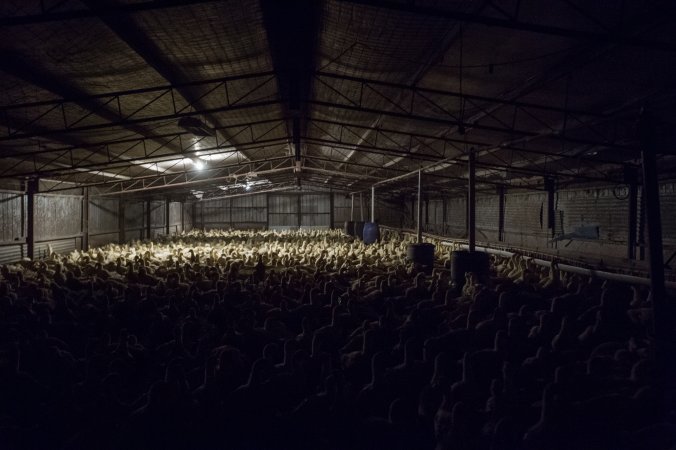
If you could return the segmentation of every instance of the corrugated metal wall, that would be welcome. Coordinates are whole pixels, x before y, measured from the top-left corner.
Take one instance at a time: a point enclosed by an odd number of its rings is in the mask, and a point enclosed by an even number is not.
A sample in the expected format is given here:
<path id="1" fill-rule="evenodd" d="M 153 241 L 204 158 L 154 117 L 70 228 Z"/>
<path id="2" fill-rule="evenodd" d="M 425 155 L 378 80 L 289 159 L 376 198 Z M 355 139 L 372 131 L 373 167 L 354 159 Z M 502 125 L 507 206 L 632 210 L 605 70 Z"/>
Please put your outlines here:
<path id="1" fill-rule="evenodd" d="M 91 198 L 89 202 L 89 246 L 94 247 L 101 246 L 110 243 L 115 243 L 119 242 L 119 199 L 115 198 L 98 197 L 96 198 Z"/>
<path id="2" fill-rule="evenodd" d="M 43 257 L 48 254 L 48 245 L 52 246 L 53 251 L 60 253 L 66 253 L 82 247 L 82 195 L 69 195 L 36 194 L 35 199 L 35 258 Z"/>
<path id="3" fill-rule="evenodd" d="M 660 186 L 660 190 L 662 205 L 661 209 L 662 217 L 663 240 L 664 244 L 672 247 L 676 247 L 676 183 L 666 183 Z M 639 190 L 639 200 L 641 197 L 641 193 Z M 671 255 L 667 255 L 668 258 Z"/>
<path id="4" fill-rule="evenodd" d="M 491 242 L 498 242 L 499 220 L 499 198 L 497 194 L 492 196 L 477 196 L 476 230 L 478 239 L 479 239 Z"/>
<path id="5" fill-rule="evenodd" d="M 144 202 L 140 201 L 135 201 L 131 202 L 125 202 L 124 209 L 125 207 L 125 221 L 124 219 L 125 227 L 125 241 L 129 242 L 133 240 L 138 240 L 143 239 L 145 231 L 144 227 L 145 221 L 145 213 L 144 215 L 145 207 Z"/>
<path id="6" fill-rule="evenodd" d="M 299 197 L 296 195 L 281 194 L 277 195 L 270 195 L 268 201 L 269 209 L 268 213 L 269 217 L 269 227 L 272 229 L 295 228 L 299 227 Z"/>
<path id="7" fill-rule="evenodd" d="M 188 231 L 192 230 L 195 226 L 195 220 L 193 216 L 196 205 L 196 203 L 183 203 L 182 210 L 183 208 L 183 217 L 184 231 Z"/>
<path id="8" fill-rule="evenodd" d="M 150 220 L 151 228 L 150 239 L 154 238 L 158 236 L 166 234 L 166 205 L 165 201 L 153 201 L 149 203 L 150 209 Z M 144 215 L 146 220 L 148 215 Z M 144 222 L 146 227 L 148 222 Z M 147 209 L 148 204 L 144 205 Z"/>
<path id="9" fill-rule="evenodd" d="M 504 245 L 571 254 L 624 257 L 626 252 L 628 201 L 624 188 L 597 187 L 560 190 L 556 195 L 556 233 L 568 233 L 582 225 L 598 224 L 600 233 L 599 241 L 565 240 L 554 244 L 546 222 L 547 194 L 540 191 L 506 193 L 505 198 L 505 212 Z M 196 227 L 215 228 L 264 228 L 269 221 L 270 228 L 296 228 L 300 224 L 305 227 L 328 227 L 331 223 L 331 195 L 334 203 L 333 225 L 340 228 L 349 217 L 351 199 L 343 194 L 291 194 L 253 195 L 252 196 L 183 204 L 174 202 L 169 204 L 169 224 L 171 233 Z M 36 257 L 45 256 L 48 243 L 57 251 L 67 252 L 82 246 L 82 195 L 36 194 Z M 25 255 L 24 238 L 25 196 L 18 192 L 0 191 L 0 263 L 13 262 Z M 466 200 L 464 194 L 453 198 L 429 200 L 423 210 L 424 228 L 429 231 L 454 237 L 466 237 Z M 89 207 L 89 242 L 92 247 L 119 240 L 118 199 L 91 197 Z M 498 193 L 477 195 L 477 237 L 480 241 L 498 242 Z M 669 257 L 676 246 L 676 186 L 673 182 L 661 185 L 661 194 L 665 257 Z M 380 202 L 376 203 L 376 218 L 382 225 L 413 227 L 416 203 L 409 200 L 402 206 Z M 140 201 L 125 202 L 125 240 L 129 241 L 147 238 L 147 203 Z M 166 207 L 164 201 L 152 201 L 150 210 L 152 237 L 166 233 Z M 370 220 L 369 196 L 364 196 L 364 219 Z M 358 196 L 355 202 L 355 220 L 361 219 Z"/>
<path id="10" fill-rule="evenodd" d="M 423 222 L 425 225 L 424 229 L 430 232 L 458 237 L 465 237 L 466 233 L 466 200 L 464 196 L 451 198 L 437 199 L 429 199 L 429 211 L 427 217 L 430 221 L 426 222 L 426 217 L 425 210 L 423 210 Z M 485 233 L 492 231 L 488 220 L 482 216 L 482 222 L 479 222 L 479 214 L 477 214 L 477 227 Z M 415 217 L 406 217 L 406 221 L 413 227 L 416 226 L 415 221 Z M 417 213 L 417 202 L 411 202 L 413 210 L 413 216 Z M 446 205 L 445 218 L 444 215 L 444 202 Z M 409 209 L 408 216 L 412 216 Z"/>
<path id="11" fill-rule="evenodd" d="M 432 233 L 443 234 L 445 231 L 446 218 L 444 216 L 444 204 L 447 199 L 437 199 L 435 200 L 430 200 L 427 204 L 428 209 L 427 213 L 424 217 L 425 229 Z"/>
<path id="12" fill-rule="evenodd" d="M 376 221 L 380 224 L 396 227 L 406 227 L 405 219 L 407 209 L 399 205 L 384 202 L 378 198 L 378 194 L 376 192 Z M 351 197 L 340 193 L 334 193 L 334 227 L 342 228 L 345 221 L 350 221 L 351 203 Z M 370 196 L 363 196 L 363 216 L 365 221 L 371 221 Z M 359 196 L 355 196 L 353 221 L 360 221 L 362 216 L 360 206 Z"/>
<path id="13" fill-rule="evenodd" d="M 178 202 L 171 202 L 169 212 L 169 223 L 170 227 L 169 230 L 171 234 L 179 233 L 183 231 L 183 211 L 182 204 Z"/>
<path id="14" fill-rule="evenodd" d="M 375 213 L 377 222 L 384 225 L 396 227 L 403 227 L 405 218 L 407 212 L 405 208 L 400 205 L 392 203 L 386 203 L 378 200 L 376 196 L 376 209 Z M 367 216 L 370 221 L 370 209 Z"/>
<path id="15" fill-rule="evenodd" d="M 0 192 L 0 243 L 13 242 L 24 237 L 24 228 L 22 225 L 23 194 L 15 192 Z"/>
<path id="16" fill-rule="evenodd" d="M 227 199 L 222 199 L 208 200 L 197 203 L 198 219 L 199 227 L 207 229 L 230 228 L 264 229 L 267 223 L 267 215 L 266 196 L 263 194 Z"/>
<path id="17" fill-rule="evenodd" d="M 266 194 L 261 195 L 255 195 L 233 198 L 230 205 L 231 209 L 230 213 L 231 217 L 231 227 L 236 228 L 265 229 L 267 224 L 267 213 Z"/>
<path id="18" fill-rule="evenodd" d="M 342 227 L 345 222 L 350 220 L 351 202 L 351 198 L 349 195 L 339 194 L 334 194 L 334 226 L 338 227 Z"/>
<path id="19" fill-rule="evenodd" d="M 231 223 L 230 206 L 230 199 L 218 199 L 216 200 L 206 201 L 198 203 L 197 205 L 199 213 L 198 215 L 201 220 L 199 220 L 200 228 L 212 229 L 213 228 L 229 228 Z"/>
<path id="20" fill-rule="evenodd" d="M 331 194 L 317 194 L 315 195 L 307 194 L 300 196 L 301 206 L 301 227 L 312 228 L 331 228 Z"/>
<path id="21" fill-rule="evenodd" d="M 0 193 L 0 263 L 10 263 L 21 259 L 24 254 L 25 248 L 23 244 L 25 236 L 25 229 L 22 219 L 22 209 L 25 208 L 25 202 L 22 194 L 18 192 L 4 191 Z"/>
<path id="22" fill-rule="evenodd" d="M 552 243 L 552 233 L 547 224 L 547 193 L 540 191 L 506 193 L 505 200 L 504 244 L 518 248 L 553 251 L 567 255 L 580 255 L 595 258 L 606 256 L 622 258 L 626 256 L 626 248 L 628 216 L 628 201 L 626 188 L 596 187 L 559 190 L 555 196 L 556 222 L 556 234 L 571 233 L 576 227 L 595 224 L 599 225 L 599 240 L 564 240 Z M 442 200 L 430 201 L 429 223 L 427 229 L 454 237 L 466 238 L 466 197 L 462 195 L 447 200 L 447 223 L 443 223 L 442 210 Z M 498 242 L 499 198 L 497 194 L 478 194 L 476 211 L 477 227 L 477 239 L 486 242 Z M 660 186 L 665 254 L 666 259 L 676 247 L 676 183 L 667 183 Z M 639 206 L 641 194 L 639 189 Z"/>
<path id="23" fill-rule="evenodd" d="M 543 192 L 532 192 L 528 193 L 514 193 L 505 195 L 505 242 L 511 244 L 522 247 L 535 248 L 546 248 L 546 244 L 549 234 L 546 223 L 546 209 L 547 195 Z"/>

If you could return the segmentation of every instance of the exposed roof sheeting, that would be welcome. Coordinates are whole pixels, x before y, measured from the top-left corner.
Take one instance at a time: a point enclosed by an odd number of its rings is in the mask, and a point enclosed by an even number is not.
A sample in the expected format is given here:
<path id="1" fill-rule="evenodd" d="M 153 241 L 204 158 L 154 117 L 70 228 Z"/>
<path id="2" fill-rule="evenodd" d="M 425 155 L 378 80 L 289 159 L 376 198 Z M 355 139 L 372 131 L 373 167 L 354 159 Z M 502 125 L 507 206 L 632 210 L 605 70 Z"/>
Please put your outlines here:
<path id="1" fill-rule="evenodd" d="M 13 0 L 0 5 L 0 155 L 4 158 L 0 178 L 46 177 L 90 187 L 104 194 L 127 192 L 190 192 L 194 185 L 206 193 L 219 191 L 236 171 L 266 170 L 265 181 L 250 188 L 306 185 L 315 189 L 367 189 L 370 183 L 441 161 L 434 170 L 439 190 L 463 186 L 468 150 L 478 151 L 479 181 L 487 185 L 536 186 L 546 176 L 572 182 L 622 182 L 623 165 L 635 163 L 638 147 L 633 127 L 639 108 L 646 107 L 663 122 L 676 123 L 673 107 L 676 91 L 676 16 L 669 2 L 616 1 L 598 2 L 557 2 L 469 1 L 322 0 L 310 14 L 299 15 L 308 4 L 298 0 L 285 6 L 269 1 L 89 1 L 41 2 L 37 0 Z M 202 122 L 209 137 L 199 138 L 177 124 L 181 117 Z M 666 175 L 674 168 L 674 156 L 662 154 L 660 167 Z M 187 161 L 199 161 L 204 171 Z"/>

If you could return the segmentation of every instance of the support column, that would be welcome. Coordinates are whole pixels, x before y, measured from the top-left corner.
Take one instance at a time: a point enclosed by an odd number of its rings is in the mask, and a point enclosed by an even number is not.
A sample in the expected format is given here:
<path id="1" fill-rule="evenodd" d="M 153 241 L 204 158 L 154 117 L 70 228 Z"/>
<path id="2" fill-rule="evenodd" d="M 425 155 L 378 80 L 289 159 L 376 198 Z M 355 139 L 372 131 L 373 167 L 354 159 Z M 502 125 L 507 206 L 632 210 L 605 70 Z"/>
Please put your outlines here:
<path id="1" fill-rule="evenodd" d="M 505 241 L 505 234 L 504 230 L 505 220 L 505 190 L 506 190 L 504 186 L 499 186 L 497 189 L 499 205 L 498 208 L 498 239 L 501 243 Z"/>
<path id="2" fill-rule="evenodd" d="M 229 212 L 228 214 L 230 226 L 232 228 L 238 228 L 235 226 L 235 222 L 233 219 L 233 199 L 231 198 L 226 200 L 228 200 L 228 206 Z M 202 228 L 204 228 L 204 204 L 201 200 L 200 203 L 200 211 L 202 224 Z"/>
<path id="3" fill-rule="evenodd" d="M 165 198 L 165 233 L 168 237 L 171 233 L 170 226 L 170 201 L 168 197 L 166 200 Z"/>
<path id="4" fill-rule="evenodd" d="M 270 194 L 266 192 L 266 230 L 270 230 Z"/>
<path id="5" fill-rule="evenodd" d="M 448 217 L 448 200 L 445 196 L 442 199 L 442 234 L 446 234 L 447 229 Z"/>
<path id="6" fill-rule="evenodd" d="M 418 174 L 418 181 L 417 204 L 417 243 L 423 243 L 422 234 L 422 169 L 419 169 Z"/>
<path id="7" fill-rule="evenodd" d="M 82 232 L 82 236 L 81 247 L 83 251 L 87 251 L 89 248 L 89 190 L 88 186 L 83 188 L 82 211 L 82 220 L 81 224 Z"/>
<path id="8" fill-rule="evenodd" d="M 375 206 L 376 202 L 375 195 L 375 186 L 372 186 L 371 191 L 371 222 L 375 224 Z"/>
<path id="9" fill-rule="evenodd" d="M 412 198 L 411 203 L 411 223 L 416 225 L 417 228 L 417 213 L 414 207 L 415 207 L 416 203 L 415 202 L 415 198 Z M 404 205 L 406 200 L 404 198 Z M 416 196 L 417 198 L 417 193 Z"/>
<path id="10" fill-rule="evenodd" d="M 645 261 L 646 238 L 645 237 L 645 225 L 646 221 L 645 206 L 646 203 L 645 198 L 645 190 L 642 190 L 641 192 L 639 214 L 639 225 L 638 236 L 639 256 L 639 260 Z"/>
<path id="11" fill-rule="evenodd" d="M 354 221 L 354 194 L 351 194 L 351 204 L 350 217 L 350 221 Z"/>
<path id="12" fill-rule="evenodd" d="M 33 260 L 35 256 L 35 195 L 38 191 L 39 185 L 39 179 L 28 179 L 26 187 L 27 200 L 26 223 L 26 251 L 27 257 Z"/>
<path id="13" fill-rule="evenodd" d="M 152 228 L 151 221 L 152 216 L 151 212 L 151 208 L 152 204 L 150 200 L 146 200 L 146 234 L 145 238 L 147 239 L 151 239 Z"/>
<path id="14" fill-rule="evenodd" d="M 198 225 L 197 214 L 197 206 L 196 202 L 192 202 L 191 205 L 191 213 L 192 217 L 191 218 L 192 228 L 199 229 Z"/>
<path id="15" fill-rule="evenodd" d="M 301 195 L 297 193 L 297 220 L 298 228 L 300 229 L 302 222 L 302 211 L 301 206 L 302 208 L 302 202 Z"/>
<path id="16" fill-rule="evenodd" d="M 556 233 L 556 217 L 555 206 L 556 184 L 554 179 L 550 178 L 545 178 L 544 182 L 544 186 L 547 193 L 547 227 L 550 231 L 550 235 L 553 239 Z"/>
<path id="17" fill-rule="evenodd" d="M 628 185 L 629 189 L 628 198 L 629 203 L 628 208 L 628 218 L 627 225 L 628 229 L 627 248 L 627 258 L 630 260 L 636 260 L 637 228 L 638 198 L 638 174 L 636 169 L 632 168 L 625 168 L 625 181 Z"/>
<path id="18" fill-rule="evenodd" d="M 475 183 L 476 168 L 475 166 L 476 156 L 474 148 L 472 148 L 469 153 L 468 176 L 468 209 L 467 207 L 468 215 L 468 243 L 469 251 L 471 252 L 475 251 L 476 237 L 476 206 Z"/>
<path id="19" fill-rule="evenodd" d="M 363 195 L 361 191 L 359 194 L 360 212 L 360 221 L 364 222 L 364 214 L 363 199 Z"/>
<path id="20" fill-rule="evenodd" d="M 658 372 L 663 382 L 667 381 L 667 376 L 670 368 L 673 364 L 671 351 L 674 346 L 670 339 L 675 322 L 673 309 L 667 299 L 665 286 L 660 201 L 659 194 L 658 173 L 656 164 L 657 146 L 654 119 L 642 110 L 637 129 L 642 149 L 641 153 L 643 172 L 643 186 L 644 190 L 646 222 L 648 234 L 649 259 L 651 296 L 653 308 L 653 319 L 655 342 L 655 354 Z"/>
<path id="21" fill-rule="evenodd" d="M 334 202 L 335 193 L 331 192 L 329 195 L 330 211 L 330 216 L 329 220 L 330 224 L 330 229 L 333 229 L 335 226 L 335 213 L 334 209 L 335 201 Z"/>
<path id="22" fill-rule="evenodd" d="M 122 197 L 119 197 L 118 204 L 118 223 L 119 243 L 123 245 L 126 241 L 125 228 L 126 228 L 125 219 L 125 204 Z"/>
<path id="23" fill-rule="evenodd" d="M 185 204 L 184 202 L 180 202 L 181 227 L 181 231 L 182 233 L 185 232 L 185 214 L 184 207 L 185 209 Z"/>

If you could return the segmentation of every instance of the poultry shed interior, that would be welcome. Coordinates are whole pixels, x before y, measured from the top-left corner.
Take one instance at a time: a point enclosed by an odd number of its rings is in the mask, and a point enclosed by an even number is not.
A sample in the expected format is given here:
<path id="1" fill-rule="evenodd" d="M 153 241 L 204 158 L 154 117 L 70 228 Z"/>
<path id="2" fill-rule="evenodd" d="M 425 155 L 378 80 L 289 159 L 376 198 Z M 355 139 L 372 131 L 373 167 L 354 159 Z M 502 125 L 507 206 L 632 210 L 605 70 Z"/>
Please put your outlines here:
<path id="1" fill-rule="evenodd" d="M 592 450 L 676 449 L 676 4 L 669 0 L 5 0 L 0 3 L 0 449 L 209 449 Z"/>

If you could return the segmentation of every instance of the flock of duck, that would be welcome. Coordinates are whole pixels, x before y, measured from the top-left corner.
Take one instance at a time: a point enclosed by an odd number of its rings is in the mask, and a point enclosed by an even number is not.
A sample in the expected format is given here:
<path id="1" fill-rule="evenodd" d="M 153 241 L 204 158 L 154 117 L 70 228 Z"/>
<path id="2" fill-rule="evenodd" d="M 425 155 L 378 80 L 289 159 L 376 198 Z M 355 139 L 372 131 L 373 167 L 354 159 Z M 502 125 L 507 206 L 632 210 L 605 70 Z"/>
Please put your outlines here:
<path id="1" fill-rule="evenodd" d="M 368 246 L 338 231 L 293 231 L 197 230 L 161 239 L 92 249 L 2 266 L 0 274 L 0 448 L 75 448 L 382 449 L 676 449 L 674 392 L 661 388 L 652 355 L 650 295 L 647 289 L 561 273 L 555 264 L 540 268 L 518 254 L 511 258 L 492 256 L 490 278 L 467 272 L 464 280 L 451 280 L 449 248 L 437 244 L 435 270 L 423 271 L 405 258 L 411 238 L 385 231 L 380 242 Z"/>

